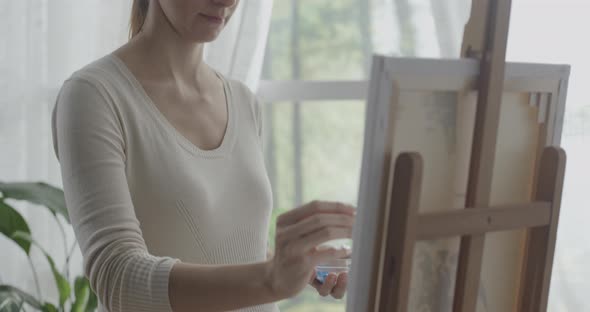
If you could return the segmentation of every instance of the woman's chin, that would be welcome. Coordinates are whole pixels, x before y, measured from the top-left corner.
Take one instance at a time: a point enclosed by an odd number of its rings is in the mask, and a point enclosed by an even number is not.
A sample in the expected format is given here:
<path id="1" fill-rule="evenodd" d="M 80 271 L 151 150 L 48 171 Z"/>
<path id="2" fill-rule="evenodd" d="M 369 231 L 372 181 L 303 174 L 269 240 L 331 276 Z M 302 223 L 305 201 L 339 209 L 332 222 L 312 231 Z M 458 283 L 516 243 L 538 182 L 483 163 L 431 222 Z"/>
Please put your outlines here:
<path id="1" fill-rule="evenodd" d="M 200 30 L 194 32 L 188 36 L 190 41 L 194 42 L 203 43 L 211 42 L 218 38 L 220 31 L 214 30 L 206 31 Z"/>
<path id="2" fill-rule="evenodd" d="M 218 38 L 218 35 L 216 34 L 212 36 L 210 36 L 202 40 L 201 41 L 201 42 L 206 43 L 208 43 L 214 41 Z"/>

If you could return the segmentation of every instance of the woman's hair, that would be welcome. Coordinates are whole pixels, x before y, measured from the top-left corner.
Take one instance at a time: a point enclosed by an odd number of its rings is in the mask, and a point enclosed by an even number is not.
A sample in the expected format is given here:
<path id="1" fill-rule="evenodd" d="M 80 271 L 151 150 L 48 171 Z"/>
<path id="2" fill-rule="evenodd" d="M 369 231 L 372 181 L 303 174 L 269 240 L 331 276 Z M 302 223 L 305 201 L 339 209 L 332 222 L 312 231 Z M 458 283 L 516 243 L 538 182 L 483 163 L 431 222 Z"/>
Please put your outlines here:
<path id="1" fill-rule="evenodd" d="M 129 37 L 132 38 L 138 34 L 141 30 L 146 18 L 149 5 L 149 0 L 133 0 L 132 8 L 131 12 L 130 27 Z"/>

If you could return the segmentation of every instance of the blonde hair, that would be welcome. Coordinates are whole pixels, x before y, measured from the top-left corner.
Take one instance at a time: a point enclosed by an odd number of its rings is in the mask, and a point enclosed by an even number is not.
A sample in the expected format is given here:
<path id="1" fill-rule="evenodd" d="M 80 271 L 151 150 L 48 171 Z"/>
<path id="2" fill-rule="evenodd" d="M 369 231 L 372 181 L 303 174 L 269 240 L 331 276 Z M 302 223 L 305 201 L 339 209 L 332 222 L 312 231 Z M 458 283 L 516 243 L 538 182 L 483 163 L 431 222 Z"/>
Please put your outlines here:
<path id="1" fill-rule="evenodd" d="M 149 0 L 133 0 L 131 12 L 130 24 L 129 37 L 130 39 L 137 35 L 141 30 L 144 24 L 146 18 L 149 5 Z"/>

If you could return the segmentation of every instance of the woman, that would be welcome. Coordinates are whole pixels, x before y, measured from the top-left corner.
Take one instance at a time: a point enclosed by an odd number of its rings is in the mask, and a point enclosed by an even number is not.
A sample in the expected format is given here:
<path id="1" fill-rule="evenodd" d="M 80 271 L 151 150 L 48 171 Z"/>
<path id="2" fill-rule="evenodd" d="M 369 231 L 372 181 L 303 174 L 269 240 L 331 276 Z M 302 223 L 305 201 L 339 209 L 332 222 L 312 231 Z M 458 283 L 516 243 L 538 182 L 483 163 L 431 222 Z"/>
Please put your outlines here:
<path id="1" fill-rule="evenodd" d="M 267 256 L 268 227 L 272 206 L 270 185 L 264 168 L 261 140 L 261 111 L 255 96 L 240 82 L 225 78 L 202 61 L 203 44 L 216 38 L 237 7 L 237 0 L 137 0 L 133 3 L 131 40 L 117 50 L 74 73 L 62 86 L 53 114 L 52 123 L 55 150 L 60 162 L 67 205 L 72 223 L 84 257 L 84 271 L 100 301 L 100 308 L 109 311 L 215 311 L 241 309 L 245 311 L 278 311 L 275 302 L 295 295 L 309 283 L 323 296 L 343 297 L 347 274 L 331 275 L 323 285 L 315 281 L 314 265 L 324 261 L 349 255 L 347 250 L 316 248 L 330 239 L 351 238 L 354 211 L 353 207 L 331 202 L 313 202 L 278 216 L 275 254 Z"/>

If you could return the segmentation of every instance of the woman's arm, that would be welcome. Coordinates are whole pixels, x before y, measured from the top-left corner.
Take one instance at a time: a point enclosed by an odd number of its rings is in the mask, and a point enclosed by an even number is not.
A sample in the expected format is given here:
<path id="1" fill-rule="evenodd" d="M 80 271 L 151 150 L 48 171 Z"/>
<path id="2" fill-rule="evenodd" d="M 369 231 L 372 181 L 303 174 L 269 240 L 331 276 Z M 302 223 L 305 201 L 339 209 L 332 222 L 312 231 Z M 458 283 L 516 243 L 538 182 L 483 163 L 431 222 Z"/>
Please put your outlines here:
<path id="1" fill-rule="evenodd" d="M 170 275 L 170 286 L 169 293 L 171 305 L 175 312 L 204 311 L 225 311 L 278 301 L 286 299 L 273 291 L 269 273 L 270 266 L 268 261 L 264 262 L 239 265 L 201 265 L 182 263 L 177 263 L 173 268 Z"/>
<path id="2" fill-rule="evenodd" d="M 210 266 L 183 264 L 175 264 L 170 277 L 170 298 L 173 309 L 177 312 L 193 311 L 195 306 L 199 306 L 199 311 L 224 311 L 276 301 L 294 296 L 300 292 L 315 275 L 315 266 L 320 262 L 351 256 L 348 249 L 318 248 L 320 244 L 333 239 L 351 238 L 355 212 L 354 208 L 338 203 L 316 201 L 291 210 L 278 217 L 275 237 L 276 245 L 273 257 L 261 263 L 240 265 Z M 345 284 L 343 274 L 340 286 L 335 290 L 337 298 L 343 296 Z M 332 292 L 334 285 L 328 285 L 321 290 Z"/>
<path id="3" fill-rule="evenodd" d="M 171 311 L 168 295 L 169 274 L 173 266 L 178 260 L 168 257 L 157 257 L 149 254 L 135 212 L 125 174 L 125 146 L 122 125 L 115 107 L 105 89 L 99 81 L 85 73 L 67 81 L 60 91 L 53 116 L 52 127 L 55 151 L 59 159 L 67 208 L 83 257 L 84 272 L 104 308 L 109 311 L 139 311 L 154 312 Z"/>

